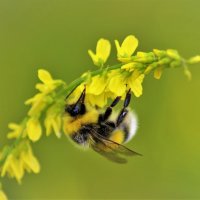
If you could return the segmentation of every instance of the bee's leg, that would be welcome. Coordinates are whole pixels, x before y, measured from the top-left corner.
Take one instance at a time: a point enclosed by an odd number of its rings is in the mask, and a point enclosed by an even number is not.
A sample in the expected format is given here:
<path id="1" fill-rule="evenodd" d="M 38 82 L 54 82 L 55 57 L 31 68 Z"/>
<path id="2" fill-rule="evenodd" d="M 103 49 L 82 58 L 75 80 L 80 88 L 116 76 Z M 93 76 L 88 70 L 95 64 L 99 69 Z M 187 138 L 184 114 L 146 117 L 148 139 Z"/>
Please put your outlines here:
<path id="1" fill-rule="evenodd" d="M 109 118 L 112 113 L 112 108 L 117 105 L 117 104 L 120 100 L 121 98 L 121 96 L 117 96 L 119 97 L 116 97 L 114 101 L 113 101 L 109 107 L 107 107 L 106 111 L 102 114 L 99 116 L 99 123 L 104 122 Z"/>
<path id="2" fill-rule="evenodd" d="M 131 90 L 129 89 L 127 93 L 124 101 L 124 105 L 121 111 L 118 116 L 116 123 L 116 127 L 118 127 L 122 122 L 125 118 L 128 112 L 127 108 L 130 102 L 131 98 Z"/>

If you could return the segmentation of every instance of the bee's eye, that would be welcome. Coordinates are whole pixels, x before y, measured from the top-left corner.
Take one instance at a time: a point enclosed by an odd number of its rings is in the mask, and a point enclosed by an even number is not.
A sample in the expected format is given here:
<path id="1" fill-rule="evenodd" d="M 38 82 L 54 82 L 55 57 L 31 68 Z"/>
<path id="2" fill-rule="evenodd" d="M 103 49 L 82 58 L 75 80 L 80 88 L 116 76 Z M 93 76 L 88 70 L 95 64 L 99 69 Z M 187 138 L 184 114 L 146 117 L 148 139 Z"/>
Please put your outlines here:
<path id="1" fill-rule="evenodd" d="M 85 114 L 86 110 L 85 105 L 81 103 L 79 104 L 74 104 L 66 106 L 65 111 L 69 113 L 70 115 L 74 117 L 78 115 L 82 115 Z"/>

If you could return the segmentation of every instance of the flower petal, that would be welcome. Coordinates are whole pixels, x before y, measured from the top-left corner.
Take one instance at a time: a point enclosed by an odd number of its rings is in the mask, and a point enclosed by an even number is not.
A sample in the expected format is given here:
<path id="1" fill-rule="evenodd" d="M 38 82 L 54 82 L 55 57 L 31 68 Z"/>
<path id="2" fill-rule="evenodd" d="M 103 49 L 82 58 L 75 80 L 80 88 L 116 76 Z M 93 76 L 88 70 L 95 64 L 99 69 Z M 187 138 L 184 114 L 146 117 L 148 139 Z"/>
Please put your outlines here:
<path id="1" fill-rule="evenodd" d="M 23 154 L 23 158 L 22 158 L 24 162 L 27 166 L 27 167 L 33 171 L 35 173 L 39 173 L 40 171 L 40 165 L 38 161 L 35 157 L 30 149 L 28 151 Z"/>
<path id="2" fill-rule="evenodd" d="M 107 82 L 104 78 L 103 76 L 98 75 L 92 78 L 92 82 L 87 86 L 87 93 L 96 95 L 100 95 L 105 89 Z"/>
<path id="3" fill-rule="evenodd" d="M 138 76 L 137 77 L 136 73 L 133 73 L 131 77 L 132 78 L 129 78 L 128 82 L 128 86 L 130 87 L 132 92 L 133 92 L 136 97 L 138 97 L 142 95 L 143 88 L 142 87 L 142 83 L 144 78 L 144 74 L 142 74 Z"/>
<path id="4" fill-rule="evenodd" d="M 88 53 L 92 60 L 94 64 L 98 66 L 98 58 L 96 54 L 95 53 L 94 54 L 92 50 L 88 50 Z"/>
<path id="5" fill-rule="evenodd" d="M 103 62 L 104 63 L 106 62 L 110 54 L 111 49 L 111 45 L 109 41 L 105 39 L 101 38 L 103 39 L 101 39 L 97 42 L 96 53 L 96 54 Z"/>
<path id="6" fill-rule="evenodd" d="M 88 49 L 88 53 L 92 59 L 94 64 L 97 66 L 102 67 L 103 65 L 107 60 L 110 54 L 111 49 L 111 45 L 109 41 L 105 39 L 101 38 L 103 39 L 98 40 L 96 48 L 96 55 L 93 51 L 89 50 Z"/>
<path id="7" fill-rule="evenodd" d="M 90 105 L 94 107 L 95 106 L 99 106 L 97 107 L 103 108 L 107 103 L 107 98 L 105 93 L 103 93 L 99 95 L 89 94 L 87 95 L 86 100 Z"/>
<path id="8" fill-rule="evenodd" d="M 21 183 L 21 180 L 24 174 L 24 169 L 21 163 L 21 162 L 14 157 L 13 156 L 10 162 L 10 168 L 12 169 L 13 173 L 13 174 L 18 182 L 19 183 Z"/>
<path id="9" fill-rule="evenodd" d="M 121 47 L 126 55 L 130 57 L 134 52 L 136 49 L 138 45 L 138 40 L 135 36 L 131 35 L 127 36 L 123 42 Z"/>
<path id="10" fill-rule="evenodd" d="M 38 77 L 43 83 L 48 84 L 48 83 L 53 81 L 51 74 L 46 70 L 42 69 L 39 69 L 38 72 Z"/>
<path id="11" fill-rule="evenodd" d="M 42 133 L 42 129 L 39 121 L 37 118 L 30 118 L 27 123 L 27 132 L 30 139 L 35 142 L 36 140 L 37 142 L 40 138 Z"/>
<path id="12" fill-rule="evenodd" d="M 119 74 L 120 75 L 117 75 L 110 79 L 110 81 L 108 87 L 111 92 L 115 94 L 117 95 L 115 96 L 123 96 L 124 93 L 125 95 L 126 89 L 126 85 L 124 79 L 124 77 L 123 76 Z"/>
<path id="13" fill-rule="evenodd" d="M 163 68 L 162 67 L 158 67 L 158 68 L 154 70 L 154 78 L 156 79 L 160 79 L 163 71 Z"/>

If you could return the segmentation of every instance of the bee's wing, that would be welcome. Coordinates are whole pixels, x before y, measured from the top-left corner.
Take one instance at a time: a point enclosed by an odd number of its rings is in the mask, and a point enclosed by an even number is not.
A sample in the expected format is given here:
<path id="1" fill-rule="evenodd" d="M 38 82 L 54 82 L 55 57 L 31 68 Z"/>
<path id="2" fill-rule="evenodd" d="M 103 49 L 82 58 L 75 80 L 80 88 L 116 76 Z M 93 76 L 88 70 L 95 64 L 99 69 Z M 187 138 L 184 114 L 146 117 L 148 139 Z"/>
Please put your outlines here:
<path id="1" fill-rule="evenodd" d="M 99 132 L 93 131 L 93 136 L 97 139 L 98 137 L 99 142 L 100 140 L 102 144 L 103 142 L 105 146 L 111 150 L 117 153 L 122 154 L 126 156 L 131 156 L 140 155 L 140 156 L 142 155 L 138 153 L 118 143 L 108 139 L 98 133 Z"/>
<path id="2" fill-rule="evenodd" d="M 94 141 L 94 139 L 91 135 L 90 137 L 89 144 L 92 149 L 96 152 L 105 157 L 109 160 L 117 163 L 121 163 L 122 164 L 127 163 L 127 160 L 126 159 L 121 157 L 116 154 L 117 153 L 112 151 L 108 150 L 110 151 L 107 150 L 108 148 L 102 141 L 97 138 L 96 137 Z"/>
<path id="3" fill-rule="evenodd" d="M 92 148 L 94 150 L 104 156 L 108 158 L 109 160 L 120 163 L 125 163 L 128 161 L 124 158 L 122 158 L 117 154 L 122 154 L 126 156 L 142 155 L 140 154 L 135 152 L 122 145 L 108 139 L 104 137 L 94 130 L 93 130 L 90 137 L 90 145 Z"/>

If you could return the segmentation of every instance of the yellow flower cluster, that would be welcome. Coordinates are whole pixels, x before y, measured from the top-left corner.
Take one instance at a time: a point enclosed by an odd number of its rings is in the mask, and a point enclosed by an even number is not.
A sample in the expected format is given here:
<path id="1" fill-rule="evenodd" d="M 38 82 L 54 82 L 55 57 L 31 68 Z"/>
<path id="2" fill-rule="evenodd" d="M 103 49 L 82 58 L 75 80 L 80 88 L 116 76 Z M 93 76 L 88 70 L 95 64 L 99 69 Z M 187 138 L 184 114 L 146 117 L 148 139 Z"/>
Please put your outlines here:
<path id="1" fill-rule="evenodd" d="M 40 165 L 38 161 L 34 155 L 33 154 L 32 149 L 28 141 L 26 140 L 27 141 L 23 141 L 9 154 L 5 160 L 5 162 L 1 169 L 0 168 L 1 177 L 3 177 L 7 174 L 9 177 L 14 178 L 20 183 L 25 171 L 29 172 L 39 173 L 40 169 Z"/>
<path id="2" fill-rule="evenodd" d="M 93 106 L 95 105 L 100 107 L 104 107 L 106 105 L 109 98 L 113 99 L 117 96 L 121 96 L 124 97 L 126 93 L 130 88 L 137 98 L 142 95 L 142 83 L 145 75 L 141 69 L 141 64 L 138 62 L 133 62 L 133 58 L 132 56 L 136 49 L 138 45 L 138 39 L 134 36 L 130 35 L 125 38 L 121 46 L 117 40 L 115 40 L 116 50 L 117 48 L 117 54 L 118 60 L 123 63 L 120 68 L 110 71 L 107 70 L 110 68 L 105 68 L 102 73 L 95 76 L 91 78 L 78 87 L 77 88 L 68 100 L 70 102 L 75 101 L 85 86 L 86 86 L 86 102 Z M 95 65 L 99 66 L 103 66 L 107 60 L 110 54 L 111 46 L 109 40 L 101 39 L 97 42 L 96 53 L 95 55 L 91 50 L 88 51 Z"/>
<path id="3" fill-rule="evenodd" d="M 170 49 L 166 50 L 166 51 L 155 49 L 151 52 L 137 52 L 134 56 L 134 53 L 139 43 L 136 37 L 132 35 L 128 35 L 124 40 L 120 46 L 119 40 L 115 40 L 115 44 L 117 52 L 117 59 L 121 62 L 120 66 L 109 67 L 105 67 L 105 63 L 110 55 L 111 45 L 109 41 L 105 39 L 101 39 L 97 42 L 96 53 L 90 50 L 88 52 L 92 59 L 94 64 L 102 68 L 101 72 L 94 76 L 90 76 L 78 86 L 68 99 L 68 104 L 76 101 L 85 86 L 86 88 L 86 102 L 93 106 L 104 107 L 107 103 L 108 99 L 113 99 L 117 96 L 122 96 L 122 100 L 128 90 L 130 89 L 136 97 L 141 97 L 143 90 L 142 84 L 145 76 L 151 72 L 153 72 L 156 79 L 160 79 L 161 76 L 164 69 L 169 68 L 184 67 L 184 72 L 188 78 L 191 78 L 191 74 L 186 65 L 187 64 L 194 64 L 200 62 L 200 56 L 196 56 L 192 58 L 187 61 L 180 57 L 180 56 L 176 50 Z"/>
<path id="4" fill-rule="evenodd" d="M 44 111 L 46 107 L 54 102 L 55 91 L 58 87 L 63 86 L 66 84 L 61 80 L 54 80 L 48 71 L 41 69 L 38 72 L 38 77 L 41 81 L 43 83 L 40 83 L 36 84 L 36 90 L 37 88 L 40 92 L 30 99 L 29 99 L 24 103 L 27 105 L 31 105 L 31 108 L 28 113 L 29 117 L 28 122 L 27 120 L 26 128 L 27 134 L 30 140 L 35 141 L 39 140 L 42 134 L 42 130 L 40 122 L 40 118 L 42 111 Z M 57 109 L 55 105 L 53 110 L 52 107 L 47 113 L 45 122 L 46 121 L 45 125 L 46 127 L 46 134 L 49 135 L 51 127 L 51 126 L 55 128 L 53 129 L 58 129 L 57 122 L 61 120 L 57 118 L 61 115 L 59 115 L 55 116 L 54 111 L 55 110 Z M 59 136 L 58 131 L 56 131 L 56 135 Z"/>
<path id="5" fill-rule="evenodd" d="M 46 131 L 46 136 L 53 132 L 55 133 L 58 138 L 61 134 L 62 118 L 62 112 L 64 105 L 64 98 L 61 99 L 57 98 L 57 89 L 61 88 L 65 86 L 64 82 L 60 80 L 54 80 L 50 74 L 50 73 L 42 69 L 38 71 L 38 78 L 43 82 L 37 84 L 36 87 L 39 91 L 34 97 L 26 101 L 26 104 L 31 104 L 31 107 L 26 118 L 25 118 L 21 124 L 11 123 L 8 126 L 10 131 L 7 135 L 8 139 L 15 139 L 14 145 L 6 146 L 3 150 L 0 155 L 0 163 L 2 164 L 0 167 L 0 174 L 3 178 L 6 174 L 7 175 L 12 178 L 16 178 L 16 179 L 20 184 L 25 172 L 29 172 L 39 173 L 40 169 L 39 163 L 37 159 L 33 154 L 31 146 L 29 140 L 35 142 L 40 139 L 42 134 L 42 130 L 41 115 L 46 112 L 44 120 L 44 124 Z M 3 191 L 0 191 L 0 197 L 4 195 Z"/>
<path id="6" fill-rule="evenodd" d="M 50 73 L 42 69 L 38 71 L 38 78 L 43 82 L 37 84 L 36 87 L 39 91 L 34 97 L 26 101 L 26 104 L 31 104 L 31 109 L 29 110 L 28 115 L 21 124 L 11 123 L 8 126 L 10 131 L 7 135 L 7 139 L 15 139 L 14 145 L 6 146 L 0 154 L 0 162 L 3 166 L 0 166 L 0 174 L 3 178 L 6 174 L 7 175 L 12 178 L 16 178 L 16 180 L 20 183 L 23 176 L 26 171 L 29 172 L 39 173 L 40 169 L 39 163 L 37 159 L 33 154 L 31 146 L 29 140 L 35 142 L 40 139 L 42 134 L 42 130 L 41 115 L 46 112 L 44 120 L 44 126 L 46 130 L 46 136 L 50 135 L 50 133 L 54 132 L 58 138 L 61 136 L 62 121 L 62 114 L 64 107 L 64 97 L 57 98 L 57 89 L 61 88 L 62 90 L 65 85 L 64 81 L 58 80 L 54 80 L 50 74 Z M 3 192 L 0 191 L 0 195 L 3 196 Z"/>

